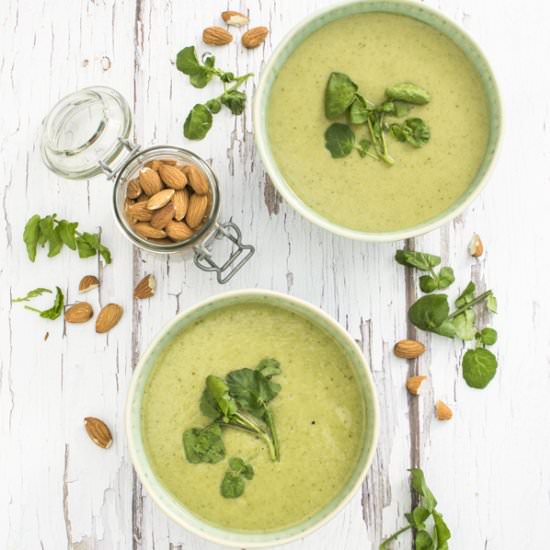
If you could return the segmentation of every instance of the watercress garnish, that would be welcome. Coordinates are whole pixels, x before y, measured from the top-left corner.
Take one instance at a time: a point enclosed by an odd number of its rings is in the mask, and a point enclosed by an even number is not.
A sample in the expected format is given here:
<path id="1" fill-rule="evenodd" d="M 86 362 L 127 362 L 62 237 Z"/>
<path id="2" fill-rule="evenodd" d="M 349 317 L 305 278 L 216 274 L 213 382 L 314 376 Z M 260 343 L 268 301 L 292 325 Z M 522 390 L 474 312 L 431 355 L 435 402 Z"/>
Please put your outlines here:
<path id="1" fill-rule="evenodd" d="M 49 293 L 53 292 L 50 289 L 44 288 L 39 287 L 30 291 L 25 295 L 21 297 L 15 298 L 11 300 L 12 303 L 16 303 L 26 301 L 24 302 L 29 301 L 36 297 L 41 295 L 45 293 Z"/>
<path id="2" fill-rule="evenodd" d="M 49 308 L 45 310 L 41 310 L 25 304 L 25 309 L 39 313 L 40 317 L 54 320 L 60 317 L 64 309 L 64 296 L 62 290 L 58 287 L 56 287 L 56 294 L 53 305 Z M 29 301 L 45 293 L 51 293 L 51 290 L 44 288 L 37 288 L 28 292 L 25 296 L 13 299 L 11 303 L 25 302 Z"/>
<path id="3" fill-rule="evenodd" d="M 38 246 L 43 247 L 48 244 L 48 257 L 53 257 L 59 254 L 64 245 L 73 250 L 77 250 L 80 258 L 85 258 L 100 254 L 107 265 L 111 262 L 111 254 L 109 249 L 102 244 L 99 233 L 81 233 L 77 231 L 78 222 L 71 222 L 62 219 L 58 219 L 56 213 L 43 217 L 37 214 L 28 220 L 23 233 L 23 239 L 26 245 L 29 259 L 34 263 Z"/>
<path id="4" fill-rule="evenodd" d="M 332 72 L 327 83 L 325 91 L 325 114 L 328 119 L 334 119 L 343 114 L 355 100 L 358 87 L 348 75 L 338 72 Z"/>
<path id="5" fill-rule="evenodd" d="M 436 510 L 437 505 L 437 501 L 430 489 L 428 488 L 423 471 L 419 468 L 414 468 L 410 470 L 411 474 L 411 484 L 413 489 L 419 498 L 419 504 L 409 513 L 404 514 L 409 525 L 402 528 L 382 542 L 380 546 L 380 550 L 389 550 L 389 544 L 395 540 L 403 533 L 411 529 L 415 531 L 414 537 L 416 550 L 448 550 L 448 541 L 451 537 L 451 533 L 443 518 L 442 514 Z M 426 523 L 431 515 L 433 526 L 431 533 Z"/>
<path id="6" fill-rule="evenodd" d="M 389 99 L 396 100 L 416 105 L 425 105 L 431 100 L 431 96 L 428 91 L 412 83 L 407 82 L 394 85 L 386 89 L 385 94 Z"/>
<path id="7" fill-rule="evenodd" d="M 219 463 L 225 456 L 225 449 L 222 437 L 222 432 L 221 428 L 218 424 L 214 423 L 202 428 L 192 428 L 183 432 L 182 440 L 185 453 L 187 460 L 191 463 Z"/>
<path id="8" fill-rule="evenodd" d="M 226 472 L 220 486 L 220 492 L 223 497 L 228 498 L 237 498 L 243 494 L 245 487 L 245 480 L 251 480 L 254 476 L 254 471 L 253 467 L 242 459 L 237 457 L 229 458 L 229 468 Z"/>
<path id="9" fill-rule="evenodd" d="M 349 155 L 354 148 L 355 140 L 355 135 L 352 129 L 347 124 L 337 123 L 332 123 L 325 132 L 325 147 L 330 151 L 332 158 L 342 158 Z"/>
<path id="10" fill-rule="evenodd" d="M 422 119 L 418 118 L 409 118 L 402 124 L 394 123 L 390 125 L 390 132 L 399 142 L 407 142 L 413 146 L 419 148 L 429 142 L 430 138 L 430 129 Z"/>

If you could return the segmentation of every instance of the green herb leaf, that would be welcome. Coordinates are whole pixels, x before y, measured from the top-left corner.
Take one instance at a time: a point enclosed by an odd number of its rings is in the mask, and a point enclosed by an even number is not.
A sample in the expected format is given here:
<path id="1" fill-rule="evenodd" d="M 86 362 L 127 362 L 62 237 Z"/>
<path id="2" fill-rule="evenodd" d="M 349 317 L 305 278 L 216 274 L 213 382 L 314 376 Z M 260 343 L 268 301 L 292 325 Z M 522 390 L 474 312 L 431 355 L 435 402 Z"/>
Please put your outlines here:
<path id="1" fill-rule="evenodd" d="M 435 333 L 449 338 L 453 338 L 456 336 L 456 332 L 455 327 L 452 320 L 446 319 L 442 324 L 433 331 Z"/>
<path id="2" fill-rule="evenodd" d="M 434 543 L 432 538 L 429 533 L 425 530 L 418 530 L 416 534 L 415 541 L 415 550 L 434 550 Z"/>
<path id="3" fill-rule="evenodd" d="M 437 505 L 437 501 L 427 485 L 423 471 L 419 468 L 413 468 L 410 470 L 411 474 L 411 484 L 413 488 L 422 498 L 422 505 L 426 508 L 431 514 Z"/>
<path id="4" fill-rule="evenodd" d="M 355 99 L 358 87 L 347 75 L 338 72 L 334 72 L 330 75 L 325 92 L 325 114 L 328 119 L 334 119 L 343 114 L 350 106 Z"/>
<path id="5" fill-rule="evenodd" d="M 476 286 L 473 282 L 469 282 L 463 291 L 455 301 L 455 306 L 458 308 L 462 307 L 469 303 L 470 303 L 474 300 L 476 291 Z"/>
<path id="6" fill-rule="evenodd" d="M 253 479 L 254 475 L 254 471 L 253 467 L 242 459 L 238 457 L 234 457 L 229 459 L 229 466 L 231 470 L 236 473 L 242 475 L 245 479 L 249 480 Z"/>
<path id="7" fill-rule="evenodd" d="M 485 348 L 478 348 L 467 351 L 464 355 L 462 363 L 463 369 L 463 376 L 467 384 L 471 387 L 481 389 L 486 387 L 496 374 L 497 366 L 497 360 L 494 354 Z"/>
<path id="8" fill-rule="evenodd" d="M 410 307 L 408 314 L 409 319 L 414 325 L 422 330 L 434 332 L 449 316 L 449 306 L 446 294 L 433 294 L 422 297 Z"/>
<path id="9" fill-rule="evenodd" d="M 56 294 L 55 298 L 54 303 L 49 309 L 45 310 L 40 310 L 31 306 L 25 305 L 25 309 L 39 313 L 41 318 L 46 318 L 52 320 L 56 319 L 63 313 L 64 305 L 64 296 L 62 290 L 58 287 L 56 287 Z M 45 289 L 35 289 L 38 290 L 47 290 Z M 51 292 L 48 289 L 47 292 Z"/>
<path id="10" fill-rule="evenodd" d="M 66 220 L 60 220 L 57 226 L 57 232 L 61 241 L 72 250 L 76 250 L 76 229 L 79 225 L 78 222 L 69 222 Z"/>
<path id="11" fill-rule="evenodd" d="M 468 309 L 461 314 L 452 319 L 452 323 L 454 327 L 455 331 L 455 336 L 465 341 L 474 340 L 476 333 L 475 320 L 476 322 L 475 314 L 472 309 Z"/>
<path id="12" fill-rule="evenodd" d="M 237 410 L 237 406 L 235 401 L 229 394 L 229 386 L 220 378 L 213 375 L 208 375 L 206 382 L 206 391 L 209 397 L 209 406 L 215 405 L 218 410 L 218 416 L 221 416 L 224 422 L 228 422 L 230 418 Z"/>
<path id="13" fill-rule="evenodd" d="M 40 220 L 40 216 L 36 214 L 31 217 L 27 222 L 25 226 L 23 235 L 23 239 L 26 245 L 28 257 L 33 262 L 35 261 L 37 248 L 40 232 L 39 224 Z"/>
<path id="14" fill-rule="evenodd" d="M 430 93 L 418 86 L 412 83 L 406 82 L 404 83 L 396 84 L 386 89 L 386 96 L 390 99 L 397 100 L 418 105 L 423 105 L 428 103 L 431 99 Z"/>
<path id="15" fill-rule="evenodd" d="M 447 550 L 448 547 L 447 542 L 451 537 L 450 531 L 441 514 L 434 510 L 432 514 L 434 521 L 437 543 L 436 550 Z"/>
<path id="16" fill-rule="evenodd" d="M 185 453 L 188 462 L 193 463 L 209 463 L 214 464 L 220 462 L 225 456 L 225 449 L 222 438 L 222 430 L 218 424 L 211 424 L 204 428 L 194 428 L 187 430 L 183 433 L 182 440 Z"/>
<path id="17" fill-rule="evenodd" d="M 497 301 L 496 297 L 492 294 L 491 294 L 487 297 L 486 301 L 487 307 L 489 311 L 496 314 L 497 312 Z"/>
<path id="18" fill-rule="evenodd" d="M 266 358 L 261 360 L 256 367 L 256 370 L 260 372 L 264 377 L 269 378 L 275 375 L 281 374 L 281 369 L 279 361 L 273 358 Z"/>
<path id="19" fill-rule="evenodd" d="M 263 417 L 266 405 L 279 393 L 281 386 L 273 382 L 264 376 L 261 371 L 245 368 L 228 373 L 226 378 L 230 394 L 237 402 L 240 408 L 258 417 Z"/>
<path id="20" fill-rule="evenodd" d="M 419 285 L 421 290 L 425 293 L 430 293 L 438 289 L 438 283 L 436 279 L 429 275 L 424 275 L 419 278 Z"/>
<path id="21" fill-rule="evenodd" d="M 325 146 L 331 154 L 332 158 L 342 158 L 348 156 L 354 148 L 355 139 L 355 135 L 352 129 L 346 124 L 338 123 L 334 123 L 325 131 Z"/>
<path id="22" fill-rule="evenodd" d="M 437 256 L 421 252 L 406 250 L 396 250 L 395 259 L 399 264 L 411 267 L 414 267 L 422 271 L 429 271 L 441 263 L 441 258 Z"/>
<path id="23" fill-rule="evenodd" d="M 417 148 L 421 147 L 429 142 L 431 135 L 430 129 L 422 119 L 418 118 L 410 118 L 405 121 L 405 137 L 407 142 Z"/>
<path id="24" fill-rule="evenodd" d="M 206 102 L 205 106 L 206 106 L 209 111 L 213 114 L 217 114 L 221 109 L 222 105 L 221 101 L 217 97 Z"/>
<path id="25" fill-rule="evenodd" d="M 246 102 L 246 94 L 238 90 L 229 90 L 222 95 L 221 99 L 221 103 L 225 106 L 229 108 L 233 115 L 240 115 L 244 110 Z"/>
<path id="26" fill-rule="evenodd" d="M 454 272 L 452 268 L 448 267 L 444 267 L 439 271 L 438 278 L 438 288 L 442 290 L 448 288 L 455 280 Z"/>
<path id="27" fill-rule="evenodd" d="M 86 258 L 91 257 L 96 255 L 99 244 L 99 238 L 97 234 L 84 233 L 76 238 L 76 242 L 79 255 L 80 258 Z"/>
<path id="28" fill-rule="evenodd" d="M 371 141 L 365 138 L 360 140 L 356 147 L 358 151 L 361 158 L 362 158 L 366 157 L 369 153 L 368 152 L 372 144 Z"/>
<path id="29" fill-rule="evenodd" d="M 45 293 L 51 293 L 51 290 L 44 288 L 37 288 L 28 292 L 25 296 L 12 299 L 11 301 L 12 303 L 16 303 L 26 301 L 24 302 L 29 301 L 36 297 L 41 295 Z"/>
<path id="30" fill-rule="evenodd" d="M 226 498 L 238 498 L 244 493 L 245 485 L 243 478 L 239 475 L 229 471 L 227 471 L 224 476 L 220 488 L 221 495 Z"/>
<path id="31" fill-rule="evenodd" d="M 361 95 L 357 94 L 351 105 L 349 113 L 349 122 L 352 124 L 364 124 L 367 120 L 369 116 L 369 112 L 374 109 L 374 105 L 363 98 Z"/>
<path id="32" fill-rule="evenodd" d="M 415 529 L 424 529 L 426 520 L 430 515 L 430 511 L 423 506 L 418 506 L 410 513 L 406 513 L 405 516 L 409 522 L 410 525 Z"/>
<path id="33" fill-rule="evenodd" d="M 483 345 L 494 345 L 496 342 L 498 337 L 497 332 L 494 328 L 487 327 L 480 330 L 482 331 L 477 332 L 475 336 L 479 343 Z"/>
<path id="34" fill-rule="evenodd" d="M 215 60 L 213 56 L 206 58 L 204 66 L 198 60 L 194 46 L 190 46 L 183 49 L 177 54 L 176 61 L 176 68 L 190 77 L 190 83 L 197 88 L 204 88 L 211 79 L 214 73 L 213 68 Z"/>
<path id="35" fill-rule="evenodd" d="M 184 136 L 189 139 L 196 140 L 203 139 L 211 128 L 213 119 L 211 113 L 205 105 L 197 103 L 189 113 L 184 123 Z"/>

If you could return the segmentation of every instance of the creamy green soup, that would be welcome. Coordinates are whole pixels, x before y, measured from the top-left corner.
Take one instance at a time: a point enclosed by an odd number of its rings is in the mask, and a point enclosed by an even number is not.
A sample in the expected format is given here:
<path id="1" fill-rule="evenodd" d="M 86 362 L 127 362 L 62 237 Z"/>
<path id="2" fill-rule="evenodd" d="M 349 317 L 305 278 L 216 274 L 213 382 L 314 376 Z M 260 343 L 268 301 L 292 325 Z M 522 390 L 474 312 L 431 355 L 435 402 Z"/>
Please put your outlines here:
<path id="1" fill-rule="evenodd" d="M 281 529 L 309 518 L 325 506 L 338 494 L 350 477 L 359 457 L 366 419 L 363 401 L 347 355 L 333 337 L 301 316 L 277 307 L 253 303 L 226 307 L 211 313 L 182 331 L 165 351 L 154 368 L 145 389 L 142 411 L 142 434 L 148 458 L 155 473 L 168 490 L 192 512 L 212 524 L 239 530 L 266 532 Z M 209 420 L 198 410 L 207 375 L 212 374 L 224 377 L 229 371 L 245 367 L 253 367 L 266 356 L 280 360 L 282 372 L 276 379 L 283 389 L 271 403 L 280 440 L 281 460 L 275 463 L 270 460 L 267 447 L 253 436 L 226 428 L 223 433 L 226 450 L 226 459 L 218 464 L 192 464 L 187 462 L 182 446 L 182 432 L 191 427 L 208 425 Z M 220 484 L 227 467 L 227 458 L 238 456 L 252 464 L 255 474 L 240 498 L 226 499 L 220 495 Z"/>
<path id="2" fill-rule="evenodd" d="M 397 230 L 415 226 L 429 220 L 446 210 L 462 196 L 474 178 L 485 154 L 489 132 L 488 107 L 481 81 L 470 61 L 449 38 L 425 24 L 409 17 L 383 13 L 370 13 L 350 16 L 328 24 L 308 37 L 289 57 L 274 82 L 268 109 L 268 133 L 274 157 L 287 182 L 304 202 L 331 222 L 356 230 L 378 232 Z M 423 118 L 431 128 L 431 141 L 420 150 L 388 138 L 395 163 L 392 167 L 371 158 L 360 158 L 356 152 L 343 159 L 333 159 L 324 146 L 324 133 L 330 123 L 324 115 L 324 89 L 332 71 L 346 73 L 356 82 L 361 93 L 376 103 L 383 101 L 385 87 L 402 82 L 412 82 L 429 91 L 433 99 L 427 106 L 415 107 L 410 116 Z M 356 134 L 363 137 L 358 126 Z"/>

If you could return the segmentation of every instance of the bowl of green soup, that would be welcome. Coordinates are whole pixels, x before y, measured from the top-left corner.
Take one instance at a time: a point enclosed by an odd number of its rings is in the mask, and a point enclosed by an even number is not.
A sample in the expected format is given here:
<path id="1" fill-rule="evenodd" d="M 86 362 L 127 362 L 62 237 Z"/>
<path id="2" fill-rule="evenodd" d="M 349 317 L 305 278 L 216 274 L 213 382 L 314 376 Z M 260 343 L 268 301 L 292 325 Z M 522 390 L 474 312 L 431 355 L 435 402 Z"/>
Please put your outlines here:
<path id="1" fill-rule="evenodd" d="M 461 213 L 482 190 L 497 149 L 501 128 L 501 108 L 496 82 L 488 62 L 473 40 L 451 21 L 422 4 L 401 0 L 357 0 L 335 6 L 315 14 L 295 27 L 282 41 L 263 70 L 254 101 L 254 123 L 256 143 L 267 172 L 281 195 L 304 217 L 329 231 L 350 238 L 368 241 L 401 240 L 433 230 Z"/>
<path id="2" fill-rule="evenodd" d="M 161 509 L 178 524 L 211 541 L 239 548 L 265 547 L 301 538 L 327 521 L 342 509 L 362 483 L 374 454 L 379 428 L 377 395 L 371 375 L 360 348 L 342 327 L 320 310 L 296 298 L 265 290 L 247 290 L 220 294 L 179 315 L 162 330 L 141 359 L 133 375 L 127 403 L 127 432 L 131 459 L 142 484 Z"/>

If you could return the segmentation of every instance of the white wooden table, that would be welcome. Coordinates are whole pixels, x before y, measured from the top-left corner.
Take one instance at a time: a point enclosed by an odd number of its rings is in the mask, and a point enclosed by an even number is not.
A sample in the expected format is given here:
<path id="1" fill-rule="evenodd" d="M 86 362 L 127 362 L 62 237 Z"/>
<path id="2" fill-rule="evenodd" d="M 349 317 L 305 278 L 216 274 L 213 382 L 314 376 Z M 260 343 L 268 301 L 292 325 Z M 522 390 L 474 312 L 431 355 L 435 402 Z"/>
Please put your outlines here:
<path id="1" fill-rule="evenodd" d="M 185 1 L 181 0 L 3 0 L 0 4 L 0 177 L 0 289 L 1 333 L 0 354 L 0 548 L 8 550 L 99 550 L 128 549 L 213 550 L 218 547 L 197 538 L 165 518 L 142 489 L 129 462 L 124 433 L 124 403 L 134 364 L 155 333 L 180 310 L 223 290 L 256 287 L 278 290 L 305 299 L 333 315 L 361 344 L 372 368 L 381 399 L 381 442 L 363 489 L 339 516 L 313 535 L 286 547 L 290 550 L 363 550 L 376 548 L 382 537 L 400 527 L 411 500 L 406 468 L 421 464 L 453 532 L 451 548 L 458 550 L 525 550 L 549 548 L 547 531 L 550 508 L 550 290 L 550 237 L 548 212 L 550 196 L 550 4 L 539 1 L 479 0 L 426 1 L 460 24 L 477 39 L 491 61 L 502 88 L 506 125 L 500 157 L 484 195 L 462 216 L 440 230 L 407 244 L 439 254 L 455 269 L 460 286 L 472 278 L 481 288 L 494 288 L 501 309 L 493 324 L 499 331 L 499 372 L 485 392 L 467 388 L 458 367 L 463 348 L 446 340 L 422 336 L 429 350 L 415 366 L 392 356 L 393 342 L 411 333 L 405 315 L 415 293 L 414 281 L 393 260 L 393 252 L 405 243 L 373 245 L 345 241 L 313 226 L 283 204 L 267 179 L 254 147 L 249 106 L 244 117 L 219 114 L 207 140 L 191 144 L 182 137 L 181 126 L 189 107 L 208 92 L 192 89 L 173 64 L 179 48 L 200 42 L 202 28 L 219 22 L 219 12 L 229 8 L 248 12 L 253 23 L 270 27 L 268 42 L 254 51 L 244 52 L 238 42 L 215 51 L 222 68 L 258 72 L 285 32 L 313 9 L 332 3 L 328 0 Z M 101 177 L 76 183 L 50 174 L 40 160 L 38 141 L 40 122 L 54 102 L 69 92 L 93 84 L 113 86 L 127 98 L 135 115 L 134 139 L 143 145 L 168 144 L 188 146 L 210 161 L 221 180 L 223 211 L 242 227 L 245 239 L 258 247 L 253 260 L 226 288 L 179 258 L 160 258 L 132 248 L 116 228 L 111 213 L 111 185 Z M 96 335 L 92 323 L 79 326 L 41 319 L 9 300 L 37 286 L 62 286 L 69 302 L 76 300 L 79 278 L 92 272 L 103 280 L 99 293 L 88 295 L 96 309 L 113 300 L 126 308 L 122 321 L 109 335 Z M 84 229 L 102 228 L 105 242 L 113 251 L 114 263 L 104 269 L 96 259 L 81 260 L 68 250 L 51 260 L 44 253 L 31 265 L 22 242 L 22 230 L 29 215 L 53 213 L 79 221 Z M 107 452 L 92 445 L 84 432 L 81 420 L 90 414 L 105 419 L 114 429 L 115 443 Z M 133 285 L 146 273 L 155 273 L 160 286 L 154 299 L 137 303 L 132 300 Z M 409 368 L 430 375 L 421 399 L 410 399 L 403 387 Z M 480 261 L 472 261 L 465 251 L 473 231 L 482 235 L 487 251 Z M 456 411 L 452 422 L 439 424 L 433 417 L 433 402 L 441 397 Z M 411 548 L 407 536 L 397 548 Z"/>

